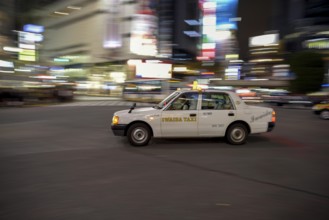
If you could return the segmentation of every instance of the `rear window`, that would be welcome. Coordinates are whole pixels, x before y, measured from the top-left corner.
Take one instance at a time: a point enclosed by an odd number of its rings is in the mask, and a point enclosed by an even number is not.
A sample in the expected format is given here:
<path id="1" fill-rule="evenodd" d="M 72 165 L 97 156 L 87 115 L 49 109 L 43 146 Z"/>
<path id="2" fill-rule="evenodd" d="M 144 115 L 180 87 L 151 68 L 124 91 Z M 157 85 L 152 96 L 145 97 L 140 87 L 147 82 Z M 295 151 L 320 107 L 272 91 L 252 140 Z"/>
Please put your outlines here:
<path id="1" fill-rule="evenodd" d="M 206 93 L 202 94 L 202 104 L 201 109 L 203 110 L 207 110 L 211 109 L 216 110 L 228 110 L 233 109 L 233 106 L 230 98 L 228 94 L 222 93 Z"/>

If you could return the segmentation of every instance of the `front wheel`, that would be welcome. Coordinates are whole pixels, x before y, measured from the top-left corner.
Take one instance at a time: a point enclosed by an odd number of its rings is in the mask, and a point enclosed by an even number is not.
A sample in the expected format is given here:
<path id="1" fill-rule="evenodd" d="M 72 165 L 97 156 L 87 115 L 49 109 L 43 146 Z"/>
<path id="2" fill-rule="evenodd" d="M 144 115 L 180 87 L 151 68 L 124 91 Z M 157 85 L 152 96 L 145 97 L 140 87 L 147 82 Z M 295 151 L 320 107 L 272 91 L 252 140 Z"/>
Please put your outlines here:
<path id="1" fill-rule="evenodd" d="M 234 124 L 229 127 L 226 134 L 226 138 L 228 142 L 229 143 L 233 145 L 241 145 L 245 143 L 248 135 L 248 132 L 246 126 L 240 123 L 236 123 L 238 124 Z"/>
<path id="2" fill-rule="evenodd" d="M 147 145 L 150 140 L 151 136 L 151 132 L 150 128 L 146 125 L 142 123 L 136 123 L 129 127 L 127 134 L 128 139 L 131 145 L 136 146 L 143 146 Z"/>
<path id="3" fill-rule="evenodd" d="M 322 112 L 321 110 L 320 117 L 321 119 L 328 120 L 329 118 L 329 110 L 323 110 Z"/>

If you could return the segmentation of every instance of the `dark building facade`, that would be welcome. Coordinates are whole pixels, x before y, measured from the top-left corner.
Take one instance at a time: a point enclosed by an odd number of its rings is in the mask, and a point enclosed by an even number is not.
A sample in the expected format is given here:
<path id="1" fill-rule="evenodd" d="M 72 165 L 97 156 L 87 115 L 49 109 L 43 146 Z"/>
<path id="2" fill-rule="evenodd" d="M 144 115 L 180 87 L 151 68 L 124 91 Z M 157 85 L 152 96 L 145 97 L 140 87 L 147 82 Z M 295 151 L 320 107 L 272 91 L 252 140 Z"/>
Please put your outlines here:
<path id="1" fill-rule="evenodd" d="M 296 23 L 298 23 L 298 20 L 302 19 L 304 15 L 305 8 L 305 4 L 306 4 L 305 0 L 272 0 L 272 10 L 271 14 L 272 14 L 270 21 L 270 26 L 268 27 L 272 30 L 277 30 L 280 34 L 280 36 L 285 36 L 289 34 L 295 30 Z"/>
<path id="2" fill-rule="evenodd" d="M 199 37 L 197 34 L 199 31 L 199 25 L 191 25 L 190 21 L 198 21 L 199 19 L 198 0 L 177 1 L 173 0 L 158 0 L 158 8 L 159 30 L 158 41 L 159 53 L 170 56 L 174 61 L 179 61 L 190 60 L 196 57 L 197 50 L 197 46 L 199 41 Z"/>
<path id="3" fill-rule="evenodd" d="M 319 40 L 321 41 L 325 38 L 329 37 L 329 2 L 326 0 L 289 0 L 291 1 L 276 0 L 276 6 L 274 10 L 273 23 L 273 27 L 280 31 L 281 39 L 283 39 L 284 47 L 285 52 L 294 52 L 306 49 L 316 49 L 317 45 L 315 42 Z M 329 49 L 329 47 L 321 46 L 323 43 L 318 44 L 318 49 Z M 308 42 L 310 39 L 312 43 L 311 47 Z M 277 11 L 281 11 L 282 16 L 278 16 L 281 14 Z"/>
<path id="4" fill-rule="evenodd" d="M 13 31 L 15 27 L 15 5 L 13 1 L 9 0 L 1 0 L 0 3 L 0 35 L 10 37 L 14 36 L 12 31 Z"/>
<path id="5" fill-rule="evenodd" d="M 247 1 L 239 1 L 238 10 L 238 17 L 241 17 L 242 21 L 238 23 L 237 39 L 239 43 L 240 55 L 241 59 L 246 60 L 248 59 L 249 48 L 248 43 L 249 45 L 249 38 L 255 36 L 259 35 L 264 34 L 265 31 L 271 30 L 270 26 L 271 24 L 272 3 L 267 1 L 261 0 L 249 0 Z"/>

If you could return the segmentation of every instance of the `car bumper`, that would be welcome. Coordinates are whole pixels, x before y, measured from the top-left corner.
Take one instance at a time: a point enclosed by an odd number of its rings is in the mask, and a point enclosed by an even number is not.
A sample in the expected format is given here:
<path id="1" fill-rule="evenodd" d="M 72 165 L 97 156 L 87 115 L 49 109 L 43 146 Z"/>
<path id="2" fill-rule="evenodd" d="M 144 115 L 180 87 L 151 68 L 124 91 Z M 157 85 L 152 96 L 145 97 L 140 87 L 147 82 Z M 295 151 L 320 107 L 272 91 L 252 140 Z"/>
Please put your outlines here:
<path id="1" fill-rule="evenodd" d="M 268 127 L 267 131 L 269 132 L 273 130 L 275 126 L 275 123 L 273 122 L 270 122 L 268 123 Z"/>
<path id="2" fill-rule="evenodd" d="M 115 136 L 125 136 L 125 130 L 127 126 L 128 125 L 123 124 L 120 124 L 116 125 L 111 125 L 111 127 L 112 131 Z"/>

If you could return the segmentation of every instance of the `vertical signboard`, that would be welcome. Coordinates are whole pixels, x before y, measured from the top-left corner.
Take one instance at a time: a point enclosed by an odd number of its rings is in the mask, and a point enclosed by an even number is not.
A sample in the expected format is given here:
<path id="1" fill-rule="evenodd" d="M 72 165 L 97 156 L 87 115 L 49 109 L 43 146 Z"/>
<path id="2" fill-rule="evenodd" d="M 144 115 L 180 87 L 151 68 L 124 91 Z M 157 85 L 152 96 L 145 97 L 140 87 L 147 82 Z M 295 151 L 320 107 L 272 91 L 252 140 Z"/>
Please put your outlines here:
<path id="1" fill-rule="evenodd" d="M 104 48 L 117 48 L 122 46 L 122 40 L 120 30 L 120 19 L 118 15 L 119 15 L 119 0 L 110 0 L 108 3 L 107 10 L 110 12 L 107 16 L 105 31 L 103 45 Z"/>
<path id="2" fill-rule="evenodd" d="M 213 60 L 221 54 L 220 57 L 224 57 L 222 53 L 223 46 L 227 44 L 223 41 L 225 41 L 231 37 L 231 30 L 237 30 L 236 18 L 236 14 L 237 10 L 238 0 L 200 0 L 199 3 L 202 16 L 201 18 L 202 22 L 202 32 L 201 53 L 198 60 Z"/>
<path id="3" fill-rule="evenodd" d="M 237 28 L 237 23 L 235 19 L 233 18 L 236 18 L 237 8 L 238 4 L 238 0 L 217 0 L 216 15 L 217 18 L 216 25 L 217 30 L 236 30 Z"/>
<path id="4" fill-rule="evenodd" d="M 131 25 L 130 51 L 135 54 L 149 56 L 154 56 L 158 54 L 157 47 L 157 40 L 158 20 L 154 6 L 155 2 L 154 0 L 144 0 L 140 2 L 139 9 L 133 18 Z"/>
<path id="5" fill-rule="evenodd" d="M 23 30 L 25 31 L 19 31 L 18 34 L 19 47 L 22 49 L 19 53 L 18 59 L 22 61 L 29 61 L 33 62 L 37 61 L 37 56 L 38 54 L 36 48 L 36 43 L 39 43 L 43 41 L 43 35 L 41 34 L 44 30 L 44 27 L 39 25 L 27 24 L 28 25 L 24 25 Z"/>

